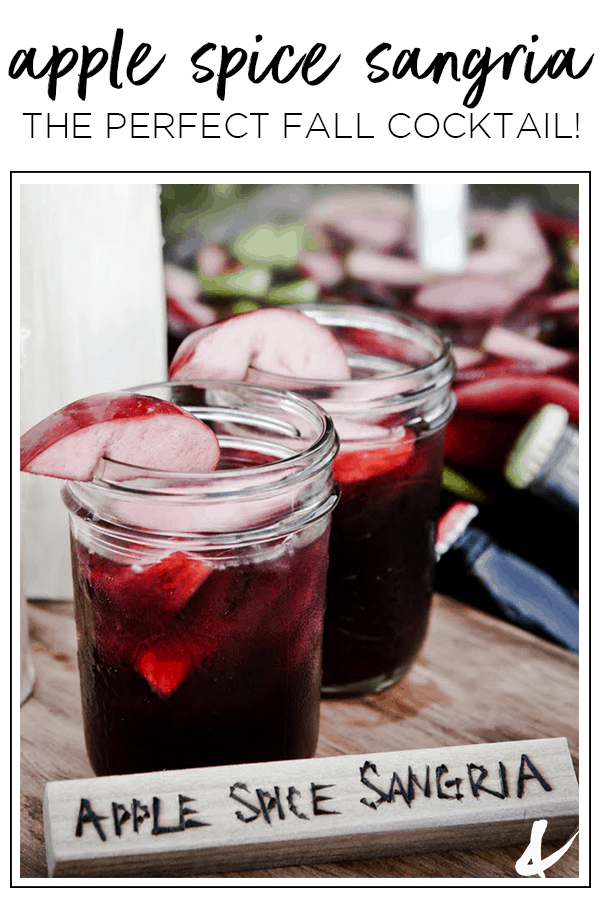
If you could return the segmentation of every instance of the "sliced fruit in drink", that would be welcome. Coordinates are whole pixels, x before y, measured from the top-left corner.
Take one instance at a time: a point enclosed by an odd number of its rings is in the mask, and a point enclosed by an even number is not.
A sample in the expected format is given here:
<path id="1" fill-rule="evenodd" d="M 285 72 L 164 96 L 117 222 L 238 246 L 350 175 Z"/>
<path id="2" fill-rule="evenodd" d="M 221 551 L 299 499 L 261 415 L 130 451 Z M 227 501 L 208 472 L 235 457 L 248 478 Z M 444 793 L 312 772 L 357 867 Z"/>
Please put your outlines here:
<path id="1" fill-rule="evenodd" d="M 103 557 L 96 557 L 97 564 L 90 567 L 89 574 L 90 581 L 95 588 L 109 594 L 124 611 L 128 608 L 151 615 L 157 611 L 168 616 L 176 614 L 211 573 L 212 569 L 200 560 L 194 559 L 180 550 L 149 566 L 138 567 L 113 563 Z"/>
<path id="2" fill-rule="evenodd" d="M 191 669 L 191 662 L 187 659 L 173 658 L 173 651 L 155 648 L 151 650 L 146 650 L 141 653 L 136 663 L 136 670 L 143 676 L 154 691 L 164 697 L 170 696 L 176 689 Z"/>
<path id="3" fill-rule="evenodd" d="M 334 461 L 333 470 L 334 476 L 342 487 L 367 480 L 396 470 L 407 462 L 413 452 L 415 441 L 413 433 L 406 429 L 404 439 L 395 444 L 368 449 L 362 449 L 341 451 Z"/>

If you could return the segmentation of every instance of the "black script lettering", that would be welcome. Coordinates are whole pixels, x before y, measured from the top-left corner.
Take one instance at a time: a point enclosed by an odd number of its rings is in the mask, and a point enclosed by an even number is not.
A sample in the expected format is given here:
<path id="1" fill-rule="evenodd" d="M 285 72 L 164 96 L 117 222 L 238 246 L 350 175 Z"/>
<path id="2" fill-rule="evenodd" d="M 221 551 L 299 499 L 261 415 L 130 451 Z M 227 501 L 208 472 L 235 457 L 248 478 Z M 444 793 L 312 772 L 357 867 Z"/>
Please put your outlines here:
<path id="1" fill-rule="evenodd" d="M 259 55 L 257 51 L 252 52 L 248 69 L 248 78 L 254 83 L 261 83 L 270 73 L 277 83 L 288 83 L 300 69 L 305 59 L 305 54 L 298 59 L 286 75 L 281 76 L 279 72 L 279 66 L 285 55 L 292 57 L 294 54 L 294 49 L 292 45 L 284 45 L 278 49 L 273 57 L 260 75 L 255 74 Z M 257 35 L 256 40 L 262 40 L 262 35 Z"/>
<path id="2" fill-rule="evenodd" d="M 87 45 L 83 45 L 82 50 L 81 65 L 78 83 L 78 95 L 85 97 L 87 88 L 87 81 L 103 69 L 109 59 L 109 54 L 107 50 L 103 48 L 95 48 L 91 51 Z M 90 67 L 97 56 L 99 57 L 98 61 L 95 67 Z"/>
<path id="3" fill-rule="evenodd" d="M 123 29 L 119 28 L 116 30 L 111 57 L 109 80 L 110 85 L 115 89 L 122 89 L 123 83 L 119 79 L 119 71 L 120 57 L 122 49 L 123 39 L 124 33 Z"/>
<path id="4" fill-rule="evenodd" d="M 402 79 L 406 74 L 411 74 L 415 77 L 420 78 L 417 66 L 420 52 L 420 48 L 416 48 L 411 51 L 405 49 L 400 52 L 395 61 L 392 72 L 393 77 L 397 79 Z M 406 62 L 403 61 L 406 56 Z"/>
<path id="5" fill-rule="evenodd" d="M 317 43 L 307 52 L 305 61 L 302 67 L 302 76 L 304 81 L 309 85 L 314 86 L 323 82 L 336 67 L 342 55 L 340 53 L 329 67 L 324 70 L 320 75 L 316 75 L 311 79 L 309 72 L 310 69 L 319 62 L 325 53 L 327 48 L 325 44 Z"/>
<path id="6" fill-rule="evenodd" d="M 374 65 L 375 58 L 383 51 L 389 51 L 391 48 L 391 44 L 387 43 L 381 43 L 376 47 L 367 55 L 366 60 L 372 71 L 368 72 L 368 80 L 373 83 L 377 83 L 386 80 L 389 76 L 388 70 L 383 67 L 378 65 Z M 382 74 L 375 75 L 373 70 L 377 70 Z"/>
<path id="7" fill-rule="evenodd" d="M 575 49 L 571 47 L 567 50 L 560 49 L 551 53 L 538 69 L 534 71 L 535 51 L 528 51 L 526 44 L 518 44 L 511 50 L 501 53 L 493 59 L 490 46 L 483 49 L 473 48 L 466 53 L 461 69 L 458 55 L 451 51 L 437 52 L 430 63 L 419 70 L 421 61 L 421 48 L 404 48 L 398 52 L 390 68 L 381 62 L 382 55 L 393 49 L 390 43 L 382 42 L 366 55 L 365 60 L 369 68 L 367 79 L 374 84 L 388 80 L 390 74 L 396 79 L 402 79 L 409 75 L 419 80 L 430 78 L 437 85 L 445 74 L 455 82 L 466 79 L 472 82 L 463 99 L 463 106 L 474 109 L 482 99 L 490 75 L 496 68 L 501 67 L 501 78 L 506 81 L 513 75 L 517 59 L 524 53 L 525 57 L 522 77 L 529 83 L 534 84 L 545 76 L 554 80 L 564 74 L 573 79 L 579 79 L 588 72 L 594 57 L 590 56 L 577 71 L 574 58 Z M 539 38 L 534 34 L 531 39 L 534 44 Z M 408 135 L 394 135 L 401 138 Z"/>
<path id="8" fill-rule="evenodd" d="M 37 74 L 34 70 L 34 64 L 36 48 L 31 48 L 26 51 L 22 49 L 18 51 L 12 59 L 8 71 L 9 77 L 15 79 L 26 73 L 31 79 L 39 80 L 48 74 L 48 85 L 47 92 L 50 99 L 55 101 L 58 79 L 72 70 L 77 63 L 78 55 L 74 48 L 66 48 L 60 51 L 57 45 L 53 45 L 51 56 L 47 63 Z"/>
<path id="9" fill-rule="evenodd" d="M 198 83 L 203 83 L 211 80 L 214 76 L 214 71 L 207 66 L 199 65 L 200 58 L 208 51 L 212 51 L 216 49 L 216 44 L 212 43 L 206 43 L 191 56 L 191 61 L 194 67 L 198 70 L 203 70 L 206 74 L 201 76 L 198 71 L 193 74 L 193 80 Z"/>
<path id="10" fill-rule="evenodd" d="M 147 59 L 151 52 L 151 45 L 146 43 L 141 43 L 136 49 L 132 55 L 126 69 L 127 77 L 130 82 L 136 86 L 146 84 L 156 73 L 162 65 L 166 57 L 166 53 L 146 74 L 138 76 L 137 80 L 134 76 L 134 71 Z"/>
<path id="11" fill-rule="evenodd" d="M 230 49 L 225 45 L 221 45 L 220 63 L 217 72 L 217 96 L 222 102 L 225 98 L 228 79 L 241 72 L 248 63 L 247 77 L 253 83 L 260 83 L 270 76 L 279 84 L 287 83 L 299 73 L 306 84 L 313 86 L 321 84 L 333 71 L 341 58 L 341 53 L 325 68 L 319 72 L 312 71 L 323 58 L 327 50 L 327 45 L 320 43 L 315 43 L 308 52 L 303 54 L 297 59 L 285 74 L 280 71 L 284 58 L 295 56 L 294 45 L 284 45 L 277 50 L 262 70 L 258 72 L 259 62 L 259 51 L 252 51 L 249 61 L 247 51 L 241 47 Z M 192 55 L 191 62 L 198 71 L 192 75 L 197 84 L 211 80 L 215 74 L 215 70 L 199 63 L 206 52 L 216 51 L 216 44 L 206 43 Z M 262 35 L 255 35 L 255 41 L 262 42 Z"/>
<path id="12" fill-rule="evenodd" d="M 217 95 L 220 100 L 225 100 L 226 85 L 227 79 L 232 77 L 240 71 L 244 66 L 247 60 L 247 52 L 242 48 L 236 48 L 229 50 L 226 45 L 222 45 L 221 50 L 221 62 L 217 78 Z"/>
<path id="13" fill-rule="evenodd" d="M 458 62 L 457 55 L 453 52 L 440 53 L 436 54 L 434 60 L 420 77 L 424 78 L 433 74 L 433 79 L 434 83 L 438 84 L 440 80 L 446 65 L 449 61 L 451 72 L 451 76 L 454 81 L 459 82 L 460 78 L 458 75 Z"/>
<path id="14" fill-rule="evenodd" d="M 105 68 L 110 58 L 109 81 L 111 87 L 118 89 L 122 88 L 122 83 L 119 79 L 119 65 L 124 33 L 122 28 L 116 29 L 111 54 L 103 47 L 91 48 L 87 45 L 82 45 L 81 54 L 73 47 L 61 49 L 53 44 L 51 55 L 45 65 L 36 73 L 34 66 L 37 48 L 20 49 L 13 57 L 9 65 L 8 75 L 14 80 L 24 74 L 36 80 L 48 76 L 47 92 L 51 100 L 56 99 L 58 81 L 74 69 L 79 61 L 80 66 L 77 87 L 77 94 L 82 100 L 86 99 L 89 80 Z M 134 72 L 150 55 L 152 48 L 150 44 L 142 43 L 137 46 L 129 60 L 126 72 L 128 80 L 136 86 L 145 84 L 153 77 L 163 64 L 166 54 L 151 68 L 147 72 L 136 77 Z"/>

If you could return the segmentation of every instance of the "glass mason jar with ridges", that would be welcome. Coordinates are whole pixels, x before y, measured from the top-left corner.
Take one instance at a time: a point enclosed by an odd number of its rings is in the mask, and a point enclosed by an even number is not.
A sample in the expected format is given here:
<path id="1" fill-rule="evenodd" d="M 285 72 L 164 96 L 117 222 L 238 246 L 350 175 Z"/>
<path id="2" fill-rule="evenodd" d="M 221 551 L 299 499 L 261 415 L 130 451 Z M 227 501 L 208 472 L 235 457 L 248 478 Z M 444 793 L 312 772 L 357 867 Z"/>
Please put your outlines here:
<path id="1" fill-rule="evenodd" d="M 314 753 L 318 733 L 323 619 L 330 519 L 338 496 L 331 469 L 338 442 L 330 417 L 309 401 L 282 391 L 245 384 L 207 382 L 203 384 L 164 384 L 135 388 L 135 392 L 168 400 L 194 413 L 215 431 L 221 447 L 221 460 L 216 471 L 193 474 L 152 471 L 104 458 L 90 483 L 68 482 L 62 492 L 70 517 L 79 666 L 86 741 L 92 768 L 100 775 L 307 757 Z"/>
<path id="2" fill-rule="evenodd" d="M 456 404 L 450 387 L 454 371 L 450 340 L 438 329 L 411 317 L 388 310 L 344 304 L 305 304 L 295 307 L 329 329 L 345 349 L 351 372 L 351 380 L 324 382 L 250 369 L 249 380 L 285 389 L 317 402 L 331 415 L 340 438 L 340 450 L 333 467 L 341 492 L 340 503 L 333 513 L 324 638 L 323 687 L 324 695 L 350 695 L 382 690 L 404 677 L 425 638 L 431 603 L 435 532 L 443 458 L 445 426 Z"/>

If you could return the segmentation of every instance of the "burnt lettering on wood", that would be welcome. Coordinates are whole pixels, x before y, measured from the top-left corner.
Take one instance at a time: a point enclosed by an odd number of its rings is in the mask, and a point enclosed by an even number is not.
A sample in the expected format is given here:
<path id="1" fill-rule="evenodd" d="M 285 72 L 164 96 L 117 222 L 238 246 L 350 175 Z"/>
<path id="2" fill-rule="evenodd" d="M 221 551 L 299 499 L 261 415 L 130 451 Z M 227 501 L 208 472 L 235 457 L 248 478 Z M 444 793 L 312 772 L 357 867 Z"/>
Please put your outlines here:
<path id="1" fill-rule="evenodd" d="M 107 818 L 107 816 L 99 815 L 92 809 L 90 801 L 85 798 L 81 798 L 75 833 L 76 837 L 82 837 L 83 833 L 83 825 L 89 823 L 93 824 L 100 838 L 104 842 L 107 840 L 106 835 L 99 821 Z"/>
<path id="2" fill-rule="evenodd" d="M 536 778 L 546 792 L 553 790 L 551 786 L 543 777 L 526 754 L 522 754 L 518 777 L 517 788 L 517 797 L 522 799 L 525 789 L 524 784 L 525 780 Z M 529 775 L 525 771 L 526 764 L 530 771 Z"/>
<path id="3" fill-rule="evenodd" d="M 184 805 L 189 802 L 195 802 L 192 798 L 179 794 L 178 798 L 179 808 L 179 820 L 177 825 L 163 826 L 159 824 L 161 798 L 153 797 L 153 823 L 152 834 L 155 835 L 184 831 L 186 828 L 207 826 L 210 823 L 201 822 L 197 820 L 188 819 L 187 815 L 196 814 L 196 810 L 189 809 Z"/>

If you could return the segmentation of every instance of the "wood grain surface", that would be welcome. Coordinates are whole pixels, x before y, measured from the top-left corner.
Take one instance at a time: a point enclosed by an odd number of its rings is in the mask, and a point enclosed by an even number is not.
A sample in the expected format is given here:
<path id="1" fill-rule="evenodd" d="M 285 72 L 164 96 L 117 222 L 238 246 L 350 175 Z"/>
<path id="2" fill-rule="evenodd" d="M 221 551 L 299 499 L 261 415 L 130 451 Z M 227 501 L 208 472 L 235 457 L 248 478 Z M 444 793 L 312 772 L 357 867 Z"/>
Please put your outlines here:
<path id="1" fill-rule="evenodd" d="M 566 736 L 577 772 L 578 756 L 578 656 L 447 598 L 436 597 L 428 637 L 418 660 L 404 681 L 383 693 L 352 700 L 324 701 L 321 708 L 321 727 L 317 756 L 326 756 Z M 36 677 L 34 693 L 21 709 L 21 878 L 47 878 L 42 815 L 42 802 L 46 781 L 92 777 L 84 745 L 77 670 L 75 630 L 71 602 L 29 602 L 30 630 Z M 318 865 L 269 868 L 211 876 L 215 878 L 321 879 L 340 878 L 420 879 L 425 878 L 518 878 L 514 865 L 526 847 L 515 847 L 436 852 L 401 857 L 322 863 Z M 578 878 L 578 837 L 561 859 L 546 871 L 546 878 Z M 543 842 L 543 858 L 558 849 L 559 845 Z"/>

